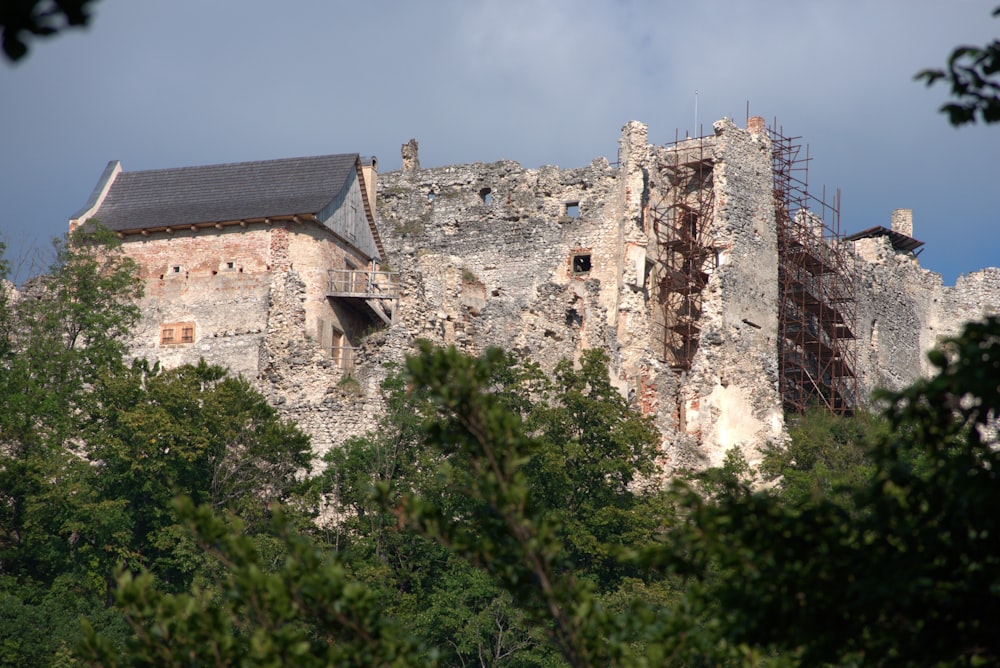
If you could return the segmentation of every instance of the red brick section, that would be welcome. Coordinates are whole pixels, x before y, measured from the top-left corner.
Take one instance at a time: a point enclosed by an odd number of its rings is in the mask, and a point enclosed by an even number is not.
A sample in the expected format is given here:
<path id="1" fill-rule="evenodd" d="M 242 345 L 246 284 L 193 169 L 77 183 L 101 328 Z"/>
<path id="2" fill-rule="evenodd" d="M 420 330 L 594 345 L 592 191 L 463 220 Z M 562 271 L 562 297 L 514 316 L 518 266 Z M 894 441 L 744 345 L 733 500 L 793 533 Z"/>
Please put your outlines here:
<path id="1" fill-rule="evenodd" d="M 639 409 L 643 415 L 656 415 L 658 410 L 659 398 L 655 382 L 648 376 L 644 374 L 640 376 Z"/>
<path id="2" fill-rule="evenodd" d="M 123 246 L 124 251 L 137 262 L 140 268 L 140 277 L 148 281 L 169 277 L 174 267 L 181 267 L 180 275 L 187 277 L 200 277 L 227 270 L 229 262 L 233 262 L 232 272 L 261 273 L 268 271 L 270 253 L 266 229 L 244 230 L 221 233 L 205 231 L 194 232 L 155 233 L 148 236 L 128 235 Z"/>

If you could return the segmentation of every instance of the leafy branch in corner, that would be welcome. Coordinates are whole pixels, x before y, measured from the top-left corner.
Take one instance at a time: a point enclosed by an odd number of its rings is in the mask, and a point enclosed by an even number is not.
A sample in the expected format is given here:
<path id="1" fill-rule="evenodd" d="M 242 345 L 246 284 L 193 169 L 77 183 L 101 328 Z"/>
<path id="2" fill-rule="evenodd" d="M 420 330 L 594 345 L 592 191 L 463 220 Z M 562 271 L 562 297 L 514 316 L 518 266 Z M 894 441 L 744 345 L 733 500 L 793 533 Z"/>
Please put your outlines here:
<path id="1" fill-rule="evenodd" d="M 928 87 L 942 80 L 950 84 L 950 93 L 954 100 L 943 105 L 939 110 L 948 115 L 950 123 L 955 127 L 980 121 L 987 124 L 1000 122 L 1000 68 L 1000 40 L 994 40 L 982 47 L 963 45 L 954 49 L 948 60 L 946 69 L 924 69 L 915 76 L 915 80 L 923 80 Z M 995 17 L 1000 16 L 1000 6 L 991 13 Z"/>

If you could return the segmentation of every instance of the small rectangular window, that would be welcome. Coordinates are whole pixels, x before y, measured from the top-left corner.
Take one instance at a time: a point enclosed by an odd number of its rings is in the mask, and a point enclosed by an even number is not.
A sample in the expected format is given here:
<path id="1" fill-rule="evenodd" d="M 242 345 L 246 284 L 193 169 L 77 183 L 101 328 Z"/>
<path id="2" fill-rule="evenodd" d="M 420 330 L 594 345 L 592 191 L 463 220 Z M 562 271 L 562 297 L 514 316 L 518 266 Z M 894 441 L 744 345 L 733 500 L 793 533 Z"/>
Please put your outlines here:
<path id="1" fill-rule="evenodd" d="M 169 323 L 161 325 L 160 330 L 160 345 L 176 345 L 193 343 L 195 339 L 195 323 L 191 322 L 185 322 L 181 323 Z"/>
<path id="2" fill-rule="evenodd" d="M 567 202 L 565 208 L 565 216 L 575 219 L 579 217 L 579 202 Z"/>
<path id="3" fill-rule="evenodd" d="M 584 254 L 577 254 L 572 257 L 572 270 L 574 274 L 585 274 L 590 272 L 592 267 L 591 258 L 591 254 L 588 253 Z"/>

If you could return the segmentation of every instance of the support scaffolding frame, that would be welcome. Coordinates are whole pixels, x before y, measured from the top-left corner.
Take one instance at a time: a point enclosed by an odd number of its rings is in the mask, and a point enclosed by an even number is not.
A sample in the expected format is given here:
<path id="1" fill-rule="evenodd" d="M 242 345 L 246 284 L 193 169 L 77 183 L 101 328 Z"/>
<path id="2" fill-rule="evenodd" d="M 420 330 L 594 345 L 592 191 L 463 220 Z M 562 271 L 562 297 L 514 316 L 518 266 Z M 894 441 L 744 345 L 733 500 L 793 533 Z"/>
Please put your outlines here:
<path id="1" fill-rule="evenodd" d="M 812 195 L 808 188 L 809 150 L 800 143 L 800 137 L 787 136 L 775 121 L 769 131 L 772 143 L 775 207 L 779 252 L 779 383 L 785 411 L 801 413 L 813 406 L 822 406 L 834 414 L 850 415 L 858 404 L 857 353 L 856 345 L 858 264 L 856 256 L 840 231 L 840 190 L 827 202 L 825 189 L 820 198 Z"/>
<path id="2" fill-rule="evenodd" d="M 655 239 L 655 261 L 653 268 L 654 299 L 659 308 L 652 310 L 654 345 L 662 360 L 678 371 L 689 371 L 700 342 L 700 320 L 702 308 L 702 292 L 708 281 L 707 263 L 715 260 L 708 237 L 714 212 L 714 156 L 705 136 L 693 139 L 677 139 L 666 147 L 665 156 L 658 167 L 668 180 L 665 198 L 655 203 L 650 203 L 648 211 Z"/>

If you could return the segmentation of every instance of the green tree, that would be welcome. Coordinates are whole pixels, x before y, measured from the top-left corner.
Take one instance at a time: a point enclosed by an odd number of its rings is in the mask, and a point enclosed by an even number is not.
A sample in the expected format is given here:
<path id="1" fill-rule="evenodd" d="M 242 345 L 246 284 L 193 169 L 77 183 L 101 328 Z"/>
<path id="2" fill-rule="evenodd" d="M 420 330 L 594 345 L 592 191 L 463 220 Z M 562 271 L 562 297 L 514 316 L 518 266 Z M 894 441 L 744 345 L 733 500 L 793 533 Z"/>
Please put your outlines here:
<path id="1" fill-rule="evenodd" d="M 92 474 L 80 436 L 82 418 L 89 413 L 91 392 L 100 375 L 123 370 L 124 336 L 139 314 L 134 301 L 140 289 L 133 265 L 122 253 L 116 239 L 96 226 L 58 244 L 57 260 L 49 275 L 34 280 L 16 296 L 8 283 L 0 293 L 0 437 L 0 611 L 3 662 L 16 665 L 36 665 L 72 643 L 79 630 L 74 620 L 84 610 L 102 623 L 107 633 L 120 635 L 113 618 L 106 615 L 108 573 L 98 573 L 94 565 L 103 558 L 105 547 L 128 535 L 119 505 L 100 498 L 86 482 Z M 81 540 L 83 527 L 93 544 Z M 39 628 L 52 629 L 53 633 L 39 633 Z"/>
<path id="2" fill-rule="evenodd" d="M 120 241 L 107 229 L 91 225 L 56 243 L 56 261 L 47 275 L 39 277 L 25 287 L 15 303 L 8 298 L 1 316 L 5 319 L 0 336 L 4 337 L 0 349 L 0 392 L 4 409 L 0 414 L 0 440 L 10 452 L 21 453 L 42 442 L 61 445 L 75 429 L 74 418 L 82 412 L 91 384 L 101 372 L 122 368 L 126 348 L 125 337 L 139 319 L 137 300 L 143 291 L 135 263 L 122 252 Z"/>
<path id="3" fill-rule="evenodd" d="M 224 369 L 203 364 L 163 372 L 140 361 L 127 365 L 125 340 L 137 318 L 140 284 L 134 264 L 123 254 L 115 237 L 93 223 L 58 245 L 57 261 L 52 270 L 16 295 L 8 283 L 0 292 L 0 665 L 47 665 L 69 650 L 80 633 L 77 618 L 85 613 L 106 636 L 121 645 L 126 631 L 121 613 L 109 609 L 119 564 L 146 569 L 165 590 L 184 590 L 218 566 L 194 542 L 172 506 L 175 495 L 184 494 L 218 511 L 240 515 L 244 529 L 268 559 L 281 559 L 282 544 L 267 533 L 272 505 L 297 501 L 302 476 L 308 473 L 311 455 L 307 436 L 279 416 L 244 379 L 227 377 Z"/>
<path id="4" fill-rule="evenodd" d="M 106 230 L 81 231 L 58 246 L 57 261 L 49 275 L 40 278 L 14 301 L 6 292 L 0 304 L 0 562 L 3 572 L 17 572 L 10 561 L 42 563 L 50 558 L 46 541 L 38 541 L 32 522 L 32 505 L 47 495 L 71 494 L 72 486 L 67 481 L 86 467 L 79 456 L 80 442 L 78 438 L 81 417 L 88 413 L 90 392 L 99 375 L 123 369 L 124 336 L 139 316 L 135 301 L 141 290 L 134 266 Z"/>
<path id="5" fill-rule="evenodd" d="M 389 486 L 379 486 L 383 501 L 412 529 L 435 540 L 469 564 L 475 565 L 509 596 L 529 627 L 544 631 L 551 646 L 570 665 L 659 665 L 679 625 L 666 614 L 661 580 L 644 581 L 635 566 L 636 552 L 656 541 L 667 520 L 668 508 L 655 502 L 658 493 L 642 494 L 641 478 L 652 471 L 658 439 L 646 420 L 631 412 L 608 381 L 606 359 L 596 352 L 585 354 L 579 369 L 561 364 L 551 385 L 530 372 L 526 377 L 530 391 L 522 395 L 497 382 L 513 369 L 510 358 L 495 349 L 476 359 L 426 346 L 407 362 L 412 386 L 425 390 L 434 412 L 423 428 L 425 445 L 442 453 L 436 475 L 447 489 L 462 495 L 465 503 L 455 503 L 423 489 L 394 497 Z M 637 599 L 636 592 L 654 596 Z"/>
<path id="6" fill-rule="evenodd" d="M 799 416 L 792 416 L 788 423 L 788 443 L 780 445 L 768 444 L 764 448 L 759 472 L 764 482 L 774 483 L 787 499 L 794 501 L 823 498 L 835 498 L 848 502 L 854 491 L 869 478 L 873 470 L 870 453 L 877 442 L 888 435 L 889 423 L 884 417 L 859 410 L 852 417 L 838 416 L 820 408 L 814 408 Z"/>
<path id="7" fill-rule="evenodd" d="M 406 629 L 385 614 L 369 589 L 351 577 L 338 557 L 318 548 L 277 517 L 276 527 L 284 547 L 284 556 L 276 565 L 270 562 L 253 540 L 246 536 L 238 518 L 220 519 L 208 506 L 195 507 L 188 498 L 178 501 L 177 513 L 191 523 L 198 547 L 224 567 L 221 579 L 213 588 L 197 588 L 179 594 L 164 593 L 150 574 L 123 573 L 118 595 L 133 633 L 123 651 L 90 627 L 80 656 L 93 666 L 181 666 L 200 665 L 231 666 L 393 666 L 434 665 L 434 657 L 413 642 Z"/>
<path id="8" fill-rule="evenodd" d="M 349 653 L 336 660 L 435 662 L 426 629 L 441 623 L 457 649 L 441 658 L 458 663 L 490 649 L 497 636 L 482 633 L 499 618 L 529 633 L 512 636 L 513 666 L 556 657 L 513 647 L 542 634 L 567 665 L 988 665 L 1000 660 L 996 629 L 1000 627 L 1000 530 L 994 509 L 1000 499 L 994 419 L 1000 409 L 1000 318 L 971 325 L 931 357 L 940 373 L 888 398 L 890 431 L 879 438 L 859 476 L 853 459 L 835 467 L 855 493 L 778 493 L 748 488 L 736 475 L 721 476 L 710 498 L 679 482 L 680 522 L 663 519 L 653 540 L 605 541 L 599 550 L 582 550 L 563 538 L 563 516 L 549 508 L 532 472 L 550 448 L 541 422 L 525 421 L 514 405 L 538 417 L 561 406 L 559 389 L 536 412 L 497 378 L 510 378 L 510 358 L 495 350 L 478 359 L 427 347 L 409 361 L 408 392 L 419 396 L 422 444 L 436 454 L 413 468 L 429 477 L 418 485 L 394 485 L 400 478 L 371 480 L 387 509 L 416 536 L 434 539 L 445 557 L 429 563 L 442 585 L 428 588 L 431 577 L 411 563 L 409 595 L 420 596 L 419 607 L 385 606 L 384 592 L 362 581 L 349 550 L 332 553 L 305 543 L 308 559 L 295 552 L 272 571 L 256 557 L 233 557 L 239 531 L 199 510 L 199 541 L 222 554 L 223 588 L 164 595 L 151 578 L 125 578 L 121 595 L 127 614 L 139 630 L 122 659 L 125 665 L 176 665 L 224 646 L 226 660 L 254 665 L 275 660 L 309 662 L 330 661 L 331 646 Z M 601 388 L 602 379 L 578 385 L 580 370 L 563 369 L 568 406 Z M 579 444 L 592 441 L 554 418 L 552 430 Z M 112 660 L 101 640 L 95 635 L 90 640 L 91 657 Z M 594 483 L 623 489 L 614 471 Z M 832 442 L 853 442 L 859 435 L 848 428 Z M 565 468 L 586 468 L 592 461 L 575 456 Z M 337 567 L 332 574 L 313 579 L 323 563 Z M 671 573 L 688 578 L 679 596 Z M 546 476 L 565 476 L 554 466 L 543 469 Z M 394 564 L 381 571 L 397 582 Z M 304 590 L 310 600 L 287 604 Z M 255 635 L 264 632 L 279 637 L 273 643 Z"/>
<path id="9" fill-rule="evenodd" d="M 550 665 L 556 658 L 537 617 L 529 616 L 492 573 L 484 573 L 437 541 L 441 538 L 414 526 L 400 531 L 398 509 L 407 499 L 420 498 L 445 516 L 468 518 L 472 526 L 491 514 L 489 507 L 457 479 L 477 465 L 467 453 L 448 450 L 428 434 L 428 428 L 442 421 L 435 390 L 417 377 L 392 374 L 384 386 L 388 413 L 381 430 L 330 452 L 323 483 L 341 514 L 337 546 L 352 551 L 356 571 L 427 643 L 440 648 L 444 663 L 484 662 L 488 665 Z M 481 360 L 481 386 L 503 412 L 522 424 L 537 447 L 522 464 L 534 507 L 557 531 L 563 549 L 557 568 L 571 570 L 602 595 L 611 595 L 634 570 L 624 567 L 620 553 L 654 539 L 663 522 L 666 505 L 661 482 L 655 479 L 658 436 L 649 421 L 632 412 L 608 380 L 607 358 L 595 350 L 584 353 L 578 370 L 567 361 L 559 365 L 550 379 L 537 366 L 493 350 Z M 448 364 L 460 365 L 465 358 L 457 354 Z M 381 503 L 371 492 L 380 489 Z M 419 359 L 432 355 L 428 347 Z"/>
<path id="10" fill-rule="evenodd" d="M 152 370 L 139 361 L 128 370 L 103 379 L 93 391 L 93 406 L 82 427 L 87 456 L 92 462 L 89 484 L 98 498 L 121 509 L 127 518 L 129 536 L 110 557 L 135 568 L 146 567 L 171 589 L 185 589 L 202 566 L 201 554 L 183 530 L 173 508 L 173 498 L 183 494 L 218 511 L 227 511 L 239 517 L 247 531 L 254 533 L 266 525 L 271 505 L 293 502 L 301 485 L 299 477 L 309 472 L 311 453 L 308 437 L 280 416 L 245 379 L 228 377 L 224 369 L 203 362 L 167 371 Z M 110 574 L 114 561 L 102 570 Z"/>
<path id="11" fill-rule="evenodd" d="M 379 432 L 332 455 L 320 486 L 333 496 L 343 513 L 325 558 L 344 572 L 322 595 L 329 605 L 341 605 L 341 586 L 364 594 L 363 608 L 381 611 L 352 632 L 355 641 L 370 637 L 369 650 L 384 658 L 383 633 L 386 628 L 406 629 L 412 651 L 410 662 L 494 665 L 661 665 L 664 644 L 646 645 L 655 627 L 662 637 L 674 638 L 679 625 L 660 616 L 673 593 L 660 576 L 644 579 L 636 557 L 639 548 L 655 543 L 665 522 L 658 486 L 642 487 L 640 478 L 651 472 L 657 438 L 648 421 L 631 412 L 608 382 L 606 359 L 596 353 L 587 354 L 578 370 L 564 363 L 551 380 L 496 349 L 477 359 L 427 346 L 408 362 L 408 376 L 391 376 L 386 386 L 390 417 Z M 207 646 L 208 636 L 193 644 L 188 634 L 207 627 L 212 637 L 269 625 L 249 612 L 250 588 L 230 594 L 208 593 L 195 605 L 186 593 L 168 597 L 152 579 L 125 578 L 120 596 L 128 617 L 143 628 L 176 627 L 175 647 Z M 257 560 L 241 561 L 226 555 L 222 586 L 268 572 Z M 326 616 L 288 613 L 309 637 L 339 637 Z M 122 661 L 142 662 L 162 652 L 160 638 L 139 635 Z M 285 654 L 258 655 L 240 638 L 230 660 L 257 662 Z M 296 579 L 269 579 L 280 601 L 302 587 Z M 218 627 L 206 620 L 188 621 L 189 611 L 203 609 L 231 626 Z M 295 659 L 303 665 L 330 659 L 321 646 Z M 574 491 L 572 514 L 558 498 L 556 489 Z M 169 665 L 181 655 L 161 656 L 158 665 Z M 584 500 L 587 485 L 593 486 L 593 499 Z M 101 646 L 95 634 L 90 651 Z"/>
<path id="12" fill-rule="evenodd" d="M 979 122 L 990 123 L 1000 122 L 1000 40 L 995 40 L 983 46 L 959 46 L 953 50 L 944 69 L 924 69 L 914 77 L 930 86 L 943 81 L 950 86 L 950 95 L 954 100 L 943 105 L 939 111 L 947 114 L 952 125 L 957 126 Z M 994 17 L 1000 16 L 1000 6 L 991 12 Z"/>

